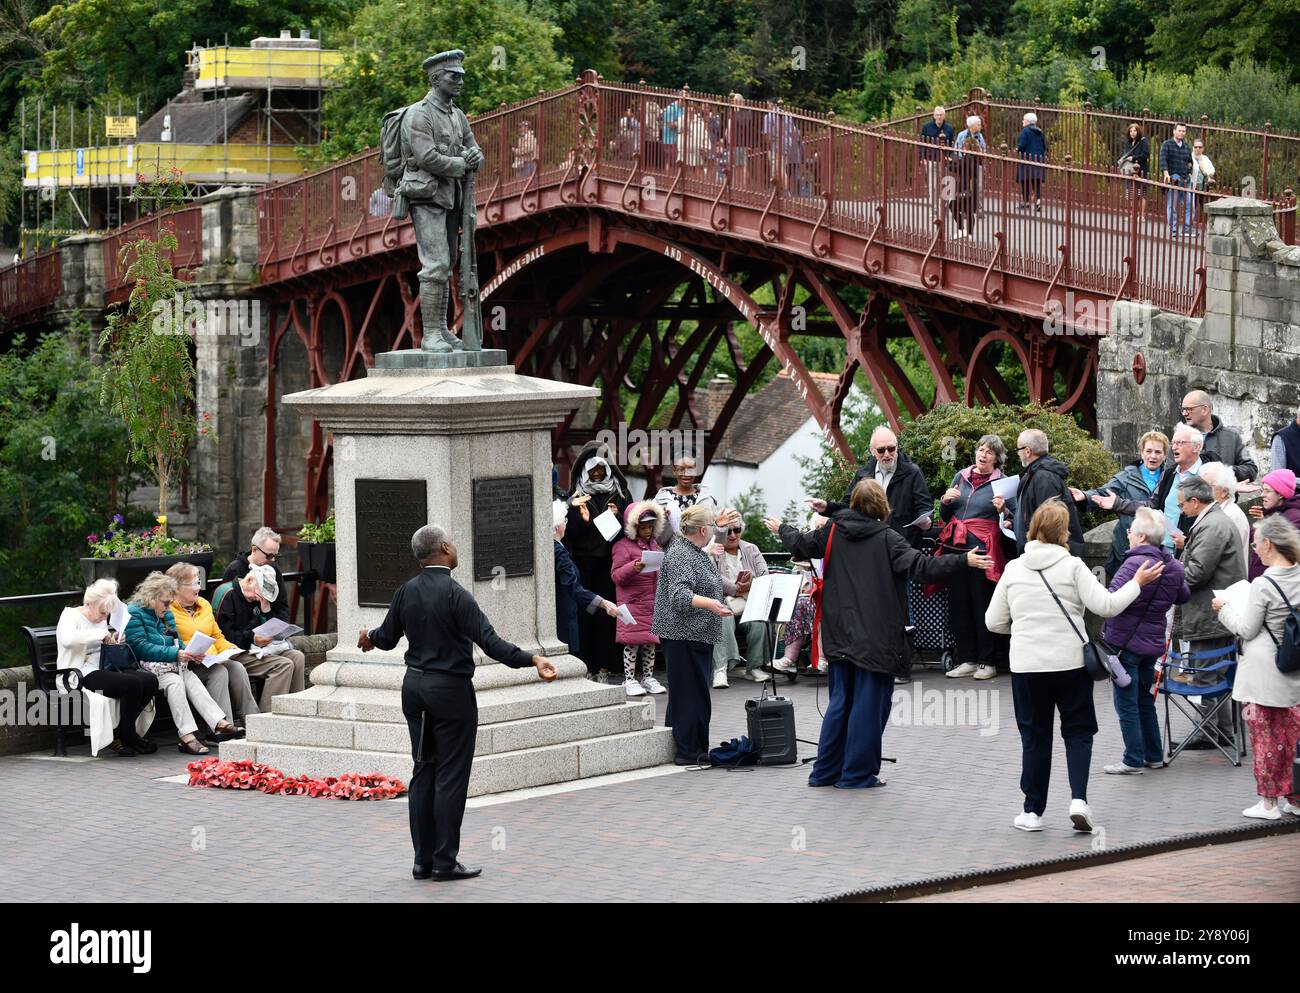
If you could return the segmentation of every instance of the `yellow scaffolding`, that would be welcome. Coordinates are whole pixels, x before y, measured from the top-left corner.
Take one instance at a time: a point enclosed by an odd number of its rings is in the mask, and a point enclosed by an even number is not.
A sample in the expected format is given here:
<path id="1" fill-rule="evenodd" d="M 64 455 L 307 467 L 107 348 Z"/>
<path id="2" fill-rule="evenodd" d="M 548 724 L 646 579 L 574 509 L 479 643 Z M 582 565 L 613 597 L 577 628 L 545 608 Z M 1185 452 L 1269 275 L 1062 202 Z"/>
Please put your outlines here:
<path id="1" fill-rule="evenodd" d="M 27 189 L 50 188 L 94 188 L 117 185 L 133 186 L 141 174 L 151 179 L 168 174 L 173 167 L 179 169 L 188 183 L 208 183 L 263 184 L 302 173 L 304 169 L 293 145 L 239 144 L 198 144 L 163 142 L 146 142 L 113 146 L 24 152 L 23 188 Z"/>
<path id="2" fill-rule="evenodd" d="M 342 62 L 342 52 L 315 48 L 258 48 L 218 46 L 209 48 L 195 48 L 189 52 L 189 68 L 195 73 L 195 86 L 197 90 L 272 88 L 320 89 L 334 85 L 330 75 Z"/>

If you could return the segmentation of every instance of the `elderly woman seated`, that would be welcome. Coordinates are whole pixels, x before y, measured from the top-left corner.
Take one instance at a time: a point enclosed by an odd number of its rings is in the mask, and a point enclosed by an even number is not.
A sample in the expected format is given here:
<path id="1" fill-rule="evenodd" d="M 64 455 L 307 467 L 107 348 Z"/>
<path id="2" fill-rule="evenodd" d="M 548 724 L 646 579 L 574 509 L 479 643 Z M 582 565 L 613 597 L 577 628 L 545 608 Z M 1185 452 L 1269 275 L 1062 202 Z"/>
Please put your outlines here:
<path id="1" fill-rule="evenodd" d="M 141 711 L 158 689 L 157 679 L 152 673 L 138 669 L 127 671 L 111 671 L 100 668 L 102 645 L 123 643 L 123 634 L 110 632 L 107 622 L 117 602 L 118 585 L 115 580 L 100 579 L 85 589 L 82 607 L 64 608 L 56 629 L 57 668 L 79 671 L 81 688 L 100 693 L 118 703 L 118 719 L 110 749 L 124 756 L 156 752 L 156 746 L 137 733 L 136 722 Z M 99 738 L 98 720 L 110 720 L 107 708 L 90 707 L 91 742 Z"/>
<path id="2" fill-rule="evenodd" d="M 269 565 L 250 565 L 248 572 L 221 601 L 217 618 L 220 631 L 245 652 L 238 659 L 249 674 L 265 679 L 260 698 L 260 710 L 270 712 L 273 696 L 303 691 L 305 687 L 305 655 L 301 652 L 274 643 L 272 638 L 255 633 L 255 629 L 273 619 L 273 611 L 279 592 L 275 569 Z"/>
<path id="3" fill-rule="evenodd" d="M 167 570 L 167 575 L 177 582 L 178 593 L 171 606 L 179 638 L 183 645 L 189 645 L 195 633 L 201 633 L 214 640 L 207 650 L 205 664 L 195 669 L 196 674 L 229 721 L 242 724 L 245 715 L 258 713 L 259 709 L 253 695 L 247 663 L 253 659 L 227 639 L 218 625 L 211 604 L 199 594 L 203 589 L 202 573 L 195 565 L 178 561 Z"/>
<path id="4" fill-rule="evenodd" d="M 243 733 L 228 720 L 190 666 L 202 664 L 203 656 L 188 654 L 179 640 L 175 620 L 170 605 L 178 593 L 176 579 L 155 570 L 136 588 L 129 605 L 130 618 L 126 627 L 125 636 L 142 667 L 157 678 L 159 689 L 164 693 L 179 734 L 179 751 L 196 755 L 208 754 L 208 750 L 196 738 L 197 725 L 190 704 L 198 711 L 199 716 L 213 728 L 213 740 L 220 741 L 241 737 Z"/>

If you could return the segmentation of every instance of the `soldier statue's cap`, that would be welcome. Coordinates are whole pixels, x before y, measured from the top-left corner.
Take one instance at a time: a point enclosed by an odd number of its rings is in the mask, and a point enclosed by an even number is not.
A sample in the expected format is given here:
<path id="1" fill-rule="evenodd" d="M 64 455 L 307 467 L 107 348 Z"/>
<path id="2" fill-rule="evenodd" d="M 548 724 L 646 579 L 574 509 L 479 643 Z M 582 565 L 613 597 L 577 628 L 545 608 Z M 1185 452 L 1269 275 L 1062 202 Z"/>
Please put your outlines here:
<path id="1" fill-rule="evenodd" d="M 445 51 L 426 58 L 422 64 L 422 68 L 427 75 L 431 70 L 440 67 L 445 67 L 449 70 L 464 73 L 463 63 L 466 56 L 464 51 L 455 48 L 455 50 Z"/>

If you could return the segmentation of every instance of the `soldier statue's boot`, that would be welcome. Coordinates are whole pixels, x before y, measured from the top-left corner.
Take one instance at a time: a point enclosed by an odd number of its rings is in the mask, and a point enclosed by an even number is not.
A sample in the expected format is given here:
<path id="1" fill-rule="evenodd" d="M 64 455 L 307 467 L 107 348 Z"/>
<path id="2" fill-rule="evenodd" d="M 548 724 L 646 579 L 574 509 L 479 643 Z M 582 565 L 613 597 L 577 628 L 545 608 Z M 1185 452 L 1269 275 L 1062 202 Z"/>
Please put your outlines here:
<path id="1" fill-rule="evenodd" d="M 427 284 L 421 286 L 421 313 L 423 329 L 422 349 L 435 353 L 446 353 L 463 350 L 462 342 L 447 327 L 447 304 L 448 288 L 446 283 L 442 284 Z"/>

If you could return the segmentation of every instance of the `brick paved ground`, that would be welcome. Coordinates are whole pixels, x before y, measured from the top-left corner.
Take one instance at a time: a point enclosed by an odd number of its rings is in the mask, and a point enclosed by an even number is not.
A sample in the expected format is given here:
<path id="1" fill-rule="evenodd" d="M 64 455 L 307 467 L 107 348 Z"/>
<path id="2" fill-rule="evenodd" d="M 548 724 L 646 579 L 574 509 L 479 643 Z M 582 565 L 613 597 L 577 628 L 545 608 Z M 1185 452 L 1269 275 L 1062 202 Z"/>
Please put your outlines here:
<path id="1" fill-rule="evenodd" d="M 1223 902 L 1228 903 L 1262 903 L 1300 900 L 1300 835 L 1288 835 L 1151 855 L 1144 858 L 914 899 L 902 902 L 1078 903 L 1094 902 L 1102 891 L 1109 902 L 1127 903 Z"/>
<path id="2" fill-rule="evenodd" d="M 885 789 L 848 792 L 806 787 L 807 767 L 687 772 L 471 809 L 465 818 L 462 858 L 486 868 L 481 880 L 454 884 L 415 883 L 408 877 L 411 858 L 405 801 L 354 803 L 192 788 L 156 779 L 183 772 L 186 759 L 170 747 L 151 757 L 65 762 L 22 757 L 0 758 L 0 836 L 15 840 L 0 857 L 0 873 L 9 900 L 321 900 L 325 901 L 594 900 L 790 900 L 983 868 L 1003 867 L 1089 849 L 1092 839 L 1070 830 L 1063 750 L 1058 742 L 1045 831 L 1030 835 L 1010 828 L 1019 807 L 1019 739 L 1014 726 L 1009 678 L 960 685 L 985 692 L 985 719 L 997 714 L 996 734 L 950 723 L 889 728 L 885 752 L 898 758 Z M 1173 767 L 1136 777 L 1104 777 L 1100 765 L 1120 758 L 1119 732 L 1104 688 L 1098 687 L 1099 725 L 1090 800 L 1111 846 L 1248 824 L 1240 812 L 1255 800 L 1249 763 L 1235 769 L 1216 753 L 1185 753 Z M 739 681 L 714 695 L 714 739 L 744 732 L 744 701 L 754 685 Z M 800 737 L 816 740 L 819 722 L 814 681 L 781 687 L 795 702 Z M 926 718 L 922 692 L 959 688 L 930 671 L 895 709 Z M 1097 898 L 1114 899 L 1121 893 L 1106 881 L 1090 890 Z"/>

